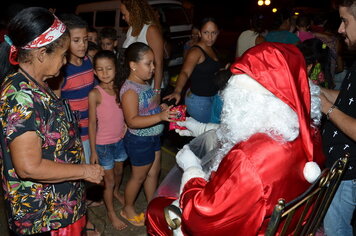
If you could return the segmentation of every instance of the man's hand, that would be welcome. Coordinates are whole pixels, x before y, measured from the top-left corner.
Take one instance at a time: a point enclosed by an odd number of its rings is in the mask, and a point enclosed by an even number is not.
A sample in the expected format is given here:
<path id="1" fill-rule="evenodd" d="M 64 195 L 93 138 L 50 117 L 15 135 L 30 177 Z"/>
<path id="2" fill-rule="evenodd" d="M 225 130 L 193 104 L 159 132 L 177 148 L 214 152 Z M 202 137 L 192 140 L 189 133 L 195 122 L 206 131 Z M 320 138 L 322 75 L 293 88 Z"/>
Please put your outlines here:
<path id="1" fill-rule="evenodd" d="M 188 168 L 193 167 L 201 168 L 201 162 L 199 158 L 191 151 L 188 145 L 185 145 L 176 155 L 176 162 L 185 172 Z"/>
<path id="2" fill-rule="evenodd" d="M 197 121 L 193 118 L 192 117 L 188 117 L 185 121 L 179 121 L 176 123 L 180 126 L 188 128 L 185 130 L 176 129 L 175 131 L 181 136 L 191 136 L 196 137 L 209 130 L 213 129 L 217 129 L 219 126 L 218 124 L 208 123 L 202 123 Z"/>

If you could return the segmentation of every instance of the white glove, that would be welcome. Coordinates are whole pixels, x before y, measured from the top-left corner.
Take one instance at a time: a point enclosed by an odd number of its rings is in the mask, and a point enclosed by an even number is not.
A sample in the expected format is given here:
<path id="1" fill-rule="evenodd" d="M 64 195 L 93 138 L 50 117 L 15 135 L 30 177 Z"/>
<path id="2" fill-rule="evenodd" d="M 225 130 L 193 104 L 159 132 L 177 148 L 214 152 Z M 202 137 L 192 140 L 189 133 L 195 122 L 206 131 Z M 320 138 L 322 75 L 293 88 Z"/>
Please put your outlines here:
<path id="1" fill-rule="evenodd" d="M 185 127 L 188 129 L 186 130 L 182 130 L 178 129 L 174 130 L 181 136 L 191 136 L 196 137 L 209 130 L 213 129 L 217 129 L 219 126 L 218 124 L 210 123 L 202 123 L 197 121 L 193 118 L 192 117 L 188 117 L 185 121 L 179 121 L 176 123 L 180 126 Z"/>
<path id="2" fill-rule="evenodd" d="M 191 151 L 188 145 L 184 145 L 182 149 L 176 154 L 176 161 L 179 166 L 185 171 L 189 168 L 192 167 L 196 167 L 201 169 L 201 162 L 199 158 Z"/>

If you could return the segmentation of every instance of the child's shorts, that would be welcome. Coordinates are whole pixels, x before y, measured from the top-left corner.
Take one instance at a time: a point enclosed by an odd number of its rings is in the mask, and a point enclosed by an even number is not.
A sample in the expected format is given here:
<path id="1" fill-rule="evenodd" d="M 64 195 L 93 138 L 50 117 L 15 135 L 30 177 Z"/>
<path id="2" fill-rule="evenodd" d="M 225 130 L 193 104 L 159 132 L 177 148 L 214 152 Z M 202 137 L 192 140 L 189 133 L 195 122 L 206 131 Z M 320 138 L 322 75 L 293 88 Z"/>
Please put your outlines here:
<path id="1" fill-rule="evenodd" d="M 106 170 L 109 170 L 114 168 L 115 161 L 116 162 L 122 162 L 126 160 L 128 156 L 125 149 L 124 144 L 122 139 L 116 143 L 103 145 L 96 145 L 96 150 L 99 158 L 99 162 L 102 167 Z"/>
<path id="2" fill-rule="evenodd" d="M 133 166 L 142 166 L 147 165 L 154 162 L 155 156 L 155 152 L 161 150 L 160 137 L 159 135 L 155 136 L 138 136 L 133 134 L 127 131 L 124 140 L 125 147 L 130 161 Z"/>

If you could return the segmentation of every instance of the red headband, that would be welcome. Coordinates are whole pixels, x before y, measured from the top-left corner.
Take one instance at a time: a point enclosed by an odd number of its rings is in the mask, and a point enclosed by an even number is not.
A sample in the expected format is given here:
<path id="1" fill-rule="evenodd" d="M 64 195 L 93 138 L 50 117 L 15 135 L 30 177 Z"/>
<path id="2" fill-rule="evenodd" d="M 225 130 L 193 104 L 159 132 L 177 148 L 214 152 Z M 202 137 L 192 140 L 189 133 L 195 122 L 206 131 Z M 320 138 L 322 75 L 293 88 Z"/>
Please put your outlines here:
<path id="1" fill-rule="evenodd" d="M 33 49 L 42 47 L 56 40 L 57 39 L 65 32 L 66 28 L 65 24 L 60 21 L 55 15 L 54 17 L 54 21 L 52 25 L 47 30 L 32 41 L 30 42 L 26 45 L 21 48 L 24 49 Z"/>

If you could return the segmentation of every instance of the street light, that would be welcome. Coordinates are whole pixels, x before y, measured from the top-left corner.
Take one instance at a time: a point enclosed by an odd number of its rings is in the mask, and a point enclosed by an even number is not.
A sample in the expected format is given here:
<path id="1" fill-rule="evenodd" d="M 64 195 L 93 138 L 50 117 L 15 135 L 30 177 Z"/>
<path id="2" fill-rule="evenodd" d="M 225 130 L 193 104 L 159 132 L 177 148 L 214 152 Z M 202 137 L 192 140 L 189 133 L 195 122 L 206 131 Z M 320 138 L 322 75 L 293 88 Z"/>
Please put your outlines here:
<path id="1" fill-rule="evenodd" d="M 263 5 L 269 6 L 271 4 L 271 0 L 258 0 L 257 4 L 260 6 L 264 6 Z"/>

